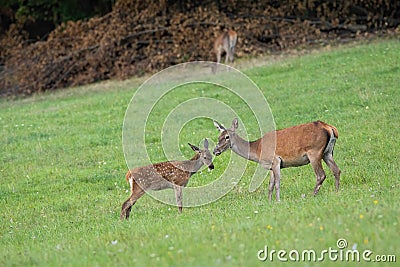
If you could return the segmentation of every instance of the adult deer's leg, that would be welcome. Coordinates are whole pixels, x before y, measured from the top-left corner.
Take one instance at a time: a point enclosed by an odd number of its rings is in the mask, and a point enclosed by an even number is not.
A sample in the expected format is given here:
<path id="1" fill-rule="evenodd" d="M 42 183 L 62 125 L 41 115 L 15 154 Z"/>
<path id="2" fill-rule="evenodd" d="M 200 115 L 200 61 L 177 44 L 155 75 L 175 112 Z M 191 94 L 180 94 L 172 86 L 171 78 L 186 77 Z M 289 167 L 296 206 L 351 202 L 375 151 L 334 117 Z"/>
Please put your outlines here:
<path id="1" fill-rule="evenodd" d="M 275 187 L 276 193 L 276 200 L 279 201 L 280 201 L 280 172 L 281 160 L 279 157 L 275 157 L 277 158 L 274 158 L 271 166 L 270 179 L 268 190 L 268 197 L 269 201 L 272 201 L 272 194 Z"/>
<path id="2" fill-rule="evenodd" d="M 225 64 L 228 64 L 228 61 L 230 57 L 229 49 L 227 50 L 226 51 Z"/>
<path id="3" fill-rule="evenodd" d="M 222 52 L 220 48 L 219 47 L 216 54 L 217 58 L 217 63 L 220 63 L 221 59 L 221 54 Z"/>
<path id="4" fill-rule="evenodd" d="M 340 190 L 339 189 L 340 183 L 340 176 L 341 172 L 339 168 L 335 162 L 331 153 L 327 153 L 329 154 L 325 154 L 323 158 L 324 161 L 331 170 L 333 172 L 335 179 L 335 183 L 336 191 Z"/>
<path id="5" fill-rule="evenodd" d="M 279 201 L 280 201 L 280 174 L 281 164 L 281 160 L 279 157 L 275 157 L 273 161 L 272 168 L 273 175 L 274 177 L 274 182 L 276 194 L 276 200 Z M 272 192 L 271 193 L 272 195 Z M 271 197 L 272 199 L 272 196 Z"/>
<path id="6" fill-rule="evenodd" d="M 231 46 L 231 59 L 230 59 L 233 64 L 234 61 L 235 49 L 234 45 L 232 48 Z"/>
<path id="7" fill-rule="evenodd" d="M 268 197 L 269 201 L 272 201 L 272 196 L 273 190 L 275 186 L 275 180 L 273 171 L 271 169 L 270 174 L 270 178 L 268 190 Z"/>
<path id="8" fill-rule="evenodd" d="M 314 191 L 314 196 L 317 194 L 322 184 L 326 177 L 326 175 L 323 169 L 321 160 L 322 159 L 317 156 L 309 155 L 308 156 L 309 159 L 316 176 L 316 185 Z"/>

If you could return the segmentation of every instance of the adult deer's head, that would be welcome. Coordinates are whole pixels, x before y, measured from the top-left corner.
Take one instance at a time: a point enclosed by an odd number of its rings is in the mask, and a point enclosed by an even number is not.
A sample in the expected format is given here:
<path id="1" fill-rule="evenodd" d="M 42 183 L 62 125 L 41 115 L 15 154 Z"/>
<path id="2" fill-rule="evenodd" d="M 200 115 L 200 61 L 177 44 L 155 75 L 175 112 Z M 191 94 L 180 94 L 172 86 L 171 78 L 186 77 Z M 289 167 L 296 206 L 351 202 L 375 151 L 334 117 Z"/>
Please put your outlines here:
<path id="1" fill-rule="evenodd" d="M 220 131 L 220 135 L 218 138 L 218 143 L 215 148 L 213 152 L 213 154 L 217 156 L 219 155 L 227 149 L 232 147 L 232 138 L 234 138 L 236 134 L 236 132 L 235 132 L 238 127 L 238 119 L 236 118 L 232 121 L 232 125 L 230 129 L 227 129 L 222 125 L 215 121 L 214 122 L 215 127 Z"/>

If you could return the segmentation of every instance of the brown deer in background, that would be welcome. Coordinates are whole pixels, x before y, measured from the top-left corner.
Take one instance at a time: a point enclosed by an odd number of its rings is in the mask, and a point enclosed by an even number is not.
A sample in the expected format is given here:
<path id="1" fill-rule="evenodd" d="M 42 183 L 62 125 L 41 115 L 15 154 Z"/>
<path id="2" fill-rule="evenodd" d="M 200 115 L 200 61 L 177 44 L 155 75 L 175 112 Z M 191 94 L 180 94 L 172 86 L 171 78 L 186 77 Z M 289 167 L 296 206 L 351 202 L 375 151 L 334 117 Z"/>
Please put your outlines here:
<path id="1" fill-rule="evenodd" d="M 187 184 L 190 177 L 194 174 L 204 165 L 208 166 L 209 169 L 214 169 L 214 166 L 212 162 L 212 155 L 208 149 L 208 140 L 204 139 L 204 149 L 200 149 L 193 145 L 189 144 L 190 146 L 196 153 L 192 159 L 184 161 L 171 161 L 158 163 L 142 167 L 138 167 L 128 171 L 126 175 L 126 179 L 130 185 L 131 196 L 123 203 L 120 216 L 120 219 L 128 219 L 131 211 L 132 207 L 141 196 L 148 190 L 160 190 L 170 188 L 174 189 L 179 212 L 182 213 L 182 190 Z"/>
<path id="2" fill-rule="evenodd" d="M 335 176 L 335 182 L 336 190 L 339 190 L 340 176 L 341 171 L 336 164 L 333 158 L 333 152 L 335 143 L 339 133 L 335 127 L 321 121 L 317 121 L 299 125 L 276 131 L 267 133 L 259 139 L 251 142 L 242 139 L 236 132 L 238 125 L 238 120 L 235 118 L 230 129 L 226 128 L 214 120 L 214 124 L 220 132 L 218 143 L 215 148 L 213 153 L 217 156 L 229 148 L 234 152 L 246 159 L 260 163 L 265 168 L 271 170 L 271 176 L 268 191 L 268 197 L 271 202 L 274 186 L 276 190 L 276 199 L 280 202 L 280 171 L 282 168 L 302 166 L 311 163 L 316 176 L 316 184 L 313 195 L 317 194 L 326 176 L 322 166 L 321 160 L 324 160 Z M 276 139 L 276 148 L 273 146 Z"/>
<path id="3" fill-rule="evenodd" d="M 216 55 L 217 59 L 217 63 L 220 63 L 221 59 L 221 55 L 222 56 L 224 52 L 226 53 L 225 64 L 227 64 L 229 59 L 230 62 L 233 62 L 234 60 L 235 47 L 237 42 L 237 34 L 236 32 L 232 30 L 227 30 L 229 31 L 225 31 L 215 39 L 214 46 L 214 51 Z"/>

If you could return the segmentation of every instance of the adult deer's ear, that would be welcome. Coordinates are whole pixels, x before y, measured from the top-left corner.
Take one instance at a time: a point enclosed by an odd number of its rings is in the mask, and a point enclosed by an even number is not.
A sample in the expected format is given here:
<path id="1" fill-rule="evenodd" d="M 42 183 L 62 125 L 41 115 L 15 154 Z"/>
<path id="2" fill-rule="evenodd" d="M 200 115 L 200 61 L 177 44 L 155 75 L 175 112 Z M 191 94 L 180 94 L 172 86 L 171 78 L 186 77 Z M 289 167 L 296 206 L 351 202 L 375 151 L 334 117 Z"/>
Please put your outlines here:
<path id="1" fill-rule="evenodd" d="M 222 132 L 226 130 L 223 125 L 220 124 L 216 121 L 212 121 L 214 122 L 214 126 L 221 132 Z"/>
<path id="2" fill-rule="evenodd" d="M 232 122 L 231 130 L 234 131 L 238 128 L 238 118 L 234 118 L 234 120 Z"/>

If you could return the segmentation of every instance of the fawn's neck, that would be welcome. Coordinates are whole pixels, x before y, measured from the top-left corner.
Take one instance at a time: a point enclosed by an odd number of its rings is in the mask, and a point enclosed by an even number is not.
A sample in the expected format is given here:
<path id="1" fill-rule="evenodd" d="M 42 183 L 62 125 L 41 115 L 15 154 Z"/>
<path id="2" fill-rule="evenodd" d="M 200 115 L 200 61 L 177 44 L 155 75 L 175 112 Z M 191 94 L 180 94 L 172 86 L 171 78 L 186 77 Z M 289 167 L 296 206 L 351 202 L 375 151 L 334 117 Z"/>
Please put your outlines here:
<path id="1" fill-rule="evenodd" d="M 192 174 L 196 173 L 203 165 L 203 163 L 200 158 L 200 155 L 196 153 L 196 155 L 192 158 L 189 160 L 184 161 L 182 162 L 182 166 L 184 170 L 191 173 Z"/>

